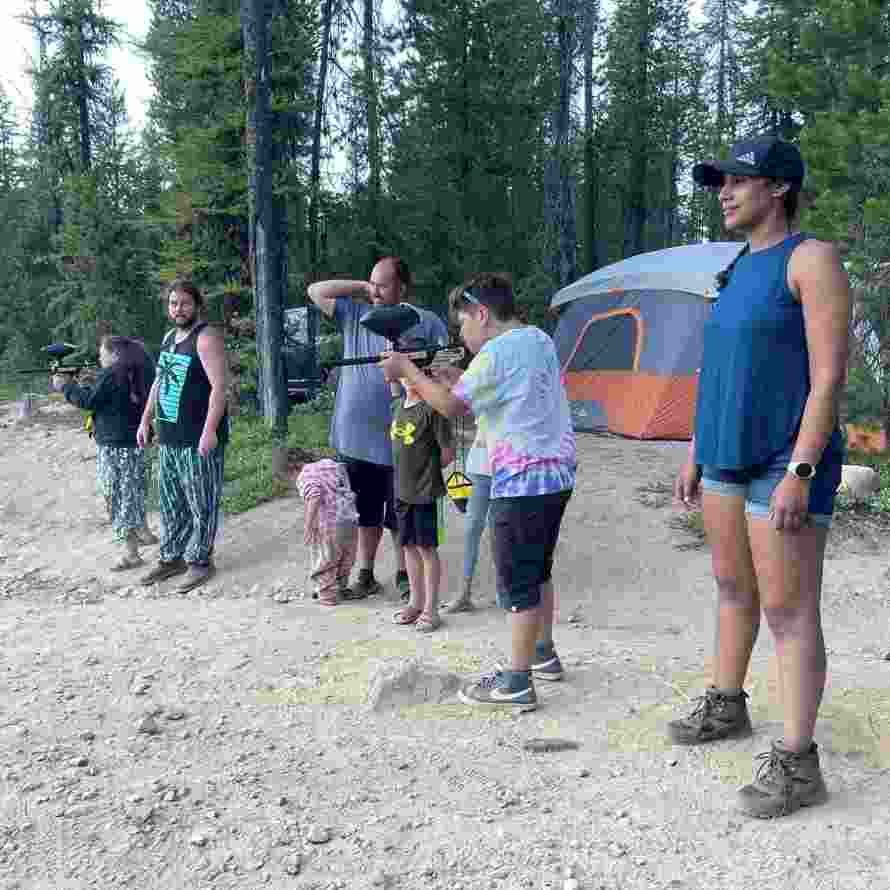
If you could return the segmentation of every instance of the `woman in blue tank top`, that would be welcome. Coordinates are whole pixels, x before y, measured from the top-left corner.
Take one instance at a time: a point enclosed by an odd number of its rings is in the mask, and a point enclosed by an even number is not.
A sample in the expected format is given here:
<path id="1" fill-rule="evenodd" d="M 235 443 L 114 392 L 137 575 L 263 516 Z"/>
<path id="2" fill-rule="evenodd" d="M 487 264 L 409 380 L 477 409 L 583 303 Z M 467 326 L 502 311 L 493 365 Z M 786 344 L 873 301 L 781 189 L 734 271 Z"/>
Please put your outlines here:
<path id="1" fill-rule="evenodd" d="M 705 329 L 704 354 L 699 379 L 695 435 L 676 485 L 677 498 L 688 507 L 701 499 L 718 592 L 717 645 L 713 682 L 688 716 L 669 722 L 668 733 L 676 744 L 696 744 L 752 734 L 743 685 L 763 611 L 775 640 L 784 708 L 783 738 L 774 742 L 752 782 L 739 791 L 739 806 L 746 814 L 768 819 L 823 802 L 827 796 L 813 733 L 825 682 L 826 657 L 819 613 L 825 544 L 843 460 L 843 447 L 838 425 L 838 403 L 845 375 L 851 305 L 848 280 L 835 247 L 798 232 L 796 222 L 798 197 L 805 169 L 797 147 L 768 135 L 734 145 L 729 160 L 698 163 L 692 172 L 697 184 L 718 189 L 726 228 L 748 239 L 734 262 L 718 279 L 718 298 Z"/>

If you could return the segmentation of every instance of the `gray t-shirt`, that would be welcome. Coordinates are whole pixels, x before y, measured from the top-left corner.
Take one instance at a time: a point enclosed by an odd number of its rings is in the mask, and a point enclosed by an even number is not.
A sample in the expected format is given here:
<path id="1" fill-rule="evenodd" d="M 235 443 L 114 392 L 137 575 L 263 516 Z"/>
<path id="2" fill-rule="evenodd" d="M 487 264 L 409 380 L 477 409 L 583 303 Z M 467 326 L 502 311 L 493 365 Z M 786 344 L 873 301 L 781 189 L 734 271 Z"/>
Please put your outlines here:
<path id="1" fill-rule="evenodd" d="M 343 456 L 391 467 L 393 462 L 390 434 L 393 396 L 379 366 L 375 363 L 341 368 L 331 428 L 331 446 Z M 372 355 L 392 349 L 392 343 L 368 330 L 358 322 L 371 307 L 366 303 L 340 296 L 336 301 L 334 319 L 344 339 L 344 359 Z M 442 345 L 448 343 L 448 332 L 445 323 L 431 311 L 415 307 L 421 316 L 421 322 L 404 334 L 405 338 L 417 338 Z"/>

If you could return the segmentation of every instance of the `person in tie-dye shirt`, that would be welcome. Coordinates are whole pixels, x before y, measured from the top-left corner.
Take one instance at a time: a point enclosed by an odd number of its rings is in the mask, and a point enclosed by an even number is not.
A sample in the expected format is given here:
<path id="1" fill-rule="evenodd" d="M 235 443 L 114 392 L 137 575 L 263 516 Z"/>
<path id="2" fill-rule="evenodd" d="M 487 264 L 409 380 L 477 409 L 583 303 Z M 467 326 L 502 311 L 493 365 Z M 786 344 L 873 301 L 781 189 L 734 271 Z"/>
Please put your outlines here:
<path id="1" fill-rule="evenodd" d="M 472 412 L 485 432 L 492 477 L 490 525 L 500 604 L 510 612 L 511 648 L 510 667 L 463 687 L 460 698 L 470 704 L 530 710 L 538 705 L 533 679 L 560 680 L 564 673 L 552 639 L 554 592 L 551 578 L 553 559 L 562 518 L 574 486 L 577 461 L 569 407 L 553 342 L 545 332 L 520 322 L 510 281 L 501 276 L 481 274 L 450 294 L 449 303 L 465 345 L 475 356 L 468 369 L 451 386 L 443 382 L 449 376 L 440 371 L 438 381 L 429 379 L 403 355 L 392 354 L 381 362 L 387 379 L 409 378 L 427 403 L 448 418 Z"/>

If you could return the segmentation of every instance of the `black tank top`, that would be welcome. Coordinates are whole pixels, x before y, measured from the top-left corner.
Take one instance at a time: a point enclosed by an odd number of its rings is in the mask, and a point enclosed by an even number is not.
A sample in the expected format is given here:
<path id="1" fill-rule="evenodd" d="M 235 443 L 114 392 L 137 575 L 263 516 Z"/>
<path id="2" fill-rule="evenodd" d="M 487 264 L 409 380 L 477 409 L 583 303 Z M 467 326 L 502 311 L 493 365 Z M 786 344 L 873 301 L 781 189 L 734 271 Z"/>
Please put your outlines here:
<path id="1" fill-rule="evenodd" d="M 197 339 L 207 323 L 200 323 L 194 327 L 186 338 L 177 344 L 175 339 L 176 331 L 171 331 L 163 341 L 157 365 L 158 394 L 157 409 L 159 440 L 161 445 L 181 447 L 197 447 L 205 424 L 208 411 L 211 385 L 197 351 Z M 220 446 L 228 441 L 228 417 L 226 411 L 217 426 L 217 435 Z"/>

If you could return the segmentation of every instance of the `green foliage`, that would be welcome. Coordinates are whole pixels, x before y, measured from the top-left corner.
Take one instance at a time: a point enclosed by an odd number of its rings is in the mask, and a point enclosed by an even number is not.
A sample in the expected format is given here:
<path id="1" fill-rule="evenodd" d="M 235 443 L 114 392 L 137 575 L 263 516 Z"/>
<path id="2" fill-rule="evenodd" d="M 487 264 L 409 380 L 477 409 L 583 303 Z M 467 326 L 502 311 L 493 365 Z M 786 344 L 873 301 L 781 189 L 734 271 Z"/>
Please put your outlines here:
<path id="1" fill-rule="evenodd" d="M 226 450 L 224 484 L 222 507 L 225 513 L 234 514 L 244 512 L 259 504 L 288 493 L 288 485 L 272 475 L 272 451 L 275 444 L 272 432 L 264 423 L 262 419 L 248 414 L 233 418 L 230 441 Z"/>

